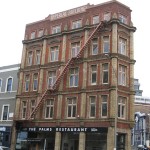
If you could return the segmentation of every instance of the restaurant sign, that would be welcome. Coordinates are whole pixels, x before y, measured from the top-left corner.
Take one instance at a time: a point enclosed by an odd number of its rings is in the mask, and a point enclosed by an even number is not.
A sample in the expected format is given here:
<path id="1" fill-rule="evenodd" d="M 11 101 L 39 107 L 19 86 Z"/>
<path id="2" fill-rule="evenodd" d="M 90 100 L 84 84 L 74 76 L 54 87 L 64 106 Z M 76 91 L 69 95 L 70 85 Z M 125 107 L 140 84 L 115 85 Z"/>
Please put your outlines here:
<path id="1" fill-rule="evenodd" d="M 92 132 L 96 133 L 94 132 L 100 133 L 107 132 L 107 128 L 103 127 L 28 127 L 27 130 L 29 132 Z"/>

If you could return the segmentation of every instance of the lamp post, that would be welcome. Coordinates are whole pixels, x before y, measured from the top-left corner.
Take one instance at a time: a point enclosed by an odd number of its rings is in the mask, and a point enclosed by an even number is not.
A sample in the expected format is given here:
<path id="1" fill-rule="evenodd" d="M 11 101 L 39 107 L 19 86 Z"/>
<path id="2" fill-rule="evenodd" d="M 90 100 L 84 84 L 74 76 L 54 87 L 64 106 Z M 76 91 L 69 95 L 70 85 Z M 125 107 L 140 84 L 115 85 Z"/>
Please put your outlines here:
<path id="1" fill-rule="evenodd" d="M 115 118 L 114 123 L 114 150 L 118 149 L 117 148 L 117 123 L 118 109 L 118 91 L 117 93 L 118 89 L 118 83 L 117 72 L 117 68 L 116 71 L 112 65 L 113 72 L 115 76 L 116 80 L 116 86 L 115 91 L 116 95 L 115 104 L 115 109 L 114 107 L 115 111 L 115 116 L 114 120 Z M 109 59 L 110 59 L 112 58 L 108 55 L 110 54 L 105 54 L 105 56 Z"/>

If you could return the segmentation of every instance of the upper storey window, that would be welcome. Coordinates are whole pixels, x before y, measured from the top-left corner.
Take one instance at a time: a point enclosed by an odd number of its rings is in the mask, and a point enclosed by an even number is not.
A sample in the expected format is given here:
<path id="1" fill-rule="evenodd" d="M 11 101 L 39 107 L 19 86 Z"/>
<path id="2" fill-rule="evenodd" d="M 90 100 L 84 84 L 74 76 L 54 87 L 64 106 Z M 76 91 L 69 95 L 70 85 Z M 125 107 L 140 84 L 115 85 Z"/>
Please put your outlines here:
<path id="1" fill-rule="evenodd" d="M 111 13 L 110 12 L 106 12 L 105 14 L 104 12 L 104 19 L 105 21 L 109 21 L 111 17 Z"/>
<path id="2" fill-rule="evenodd" d="M 94 39 L 93 41 L 92 39 L 92 55 L 97 55 L 98 53 L 98 39 Z"/>
<path id="3" fill-rule="evenodd" d="M 25 92 L 28 92 L 29 91 L 29 87 L 30 77 L 31 76 L 27 75 L 25 77 Z"/>
<path id="4" fill-rule="evenodd" d="M 32 60 L 33 54 L 31 50 L 28 54 L 28 66 L 31 66 L 32 64 Z"/>
<path id="5" fill-rule="evenodd" d="M 121 54 L 126 55 L 127 42 L 126 39 L 120 38 L 119 39 L 119 47 L 118 52 Z"/>
<path id="6" fill-rule="evenodd" d="M 110 46 L 109 37 L 110 36 L 104 36 L 103 39 L 103 53 L 109 53 Z"/>
<path id="7" fill-rule="evenodd" d="M 60 25 L 52 27 L 52 34 L 59 33 L 61 32 L 61 26 Z"/>
<path id="8" fill-rule="evenodd" d="M 99 16 L 93 16 L 93 24 L 98 24 L 100 20 Z"/>
<path id="9" fill-rule="evenodd" d="M 58 61 L 59 50 L 57 45 L 56 47 L 51 47 L 50 54 L 50 60 L 51 62 Z"/>
<path id="10" fill-rule="evenodd" d="M 34 39 L 35 37 L 35 32 L 34 30 L 31 34 L 31 35 L 30 39 Z"/>
<path id="11" fill-rule="evenodd" d="M 36 53 L 36 64 L 39 65 L 40 63 L 41 54 L 40 50 L 37 50 Z"/>
<path id="12" fill-rule="evenodd" d="M 79 76 L 78 72 L 79 74 L 78 68 L 71 68 L 70 71 L 70 87 L 77 87 L 78 85 Z"/>
<path id="13" fill-rule="evenodd" d="M 39 29 L 38 36 L 38 37 L 42 37 L 44 34 L 44 30 L 42 28 L 40 31 Z"/>
<path id="14" fill-rule="evenodd" d="M 12 91 L 12 78 L 8 78 L 7 80 L 7 84 L 6 91 L 8 92 Z"/>
<path id="15" fill-rule="evenodd" d="M 127 24 L 127 17 L 123 15 L 119 14 L 119 19 L 122 23 Z"/>
<path id="16" fill-rule="evenodd" d="M 73 22 L 72 23 L 72 29 L 80 28 L 82 25 L 82 21 L 81 20 L 77 20 Z"/>
<path id="17" fill-rule="evenodd" d="M 72 57 L 76 57 L 80 49 L 80 43 L 78 42 L 76 43 L 72 43 L 71 48 L 71 55 Z"/>

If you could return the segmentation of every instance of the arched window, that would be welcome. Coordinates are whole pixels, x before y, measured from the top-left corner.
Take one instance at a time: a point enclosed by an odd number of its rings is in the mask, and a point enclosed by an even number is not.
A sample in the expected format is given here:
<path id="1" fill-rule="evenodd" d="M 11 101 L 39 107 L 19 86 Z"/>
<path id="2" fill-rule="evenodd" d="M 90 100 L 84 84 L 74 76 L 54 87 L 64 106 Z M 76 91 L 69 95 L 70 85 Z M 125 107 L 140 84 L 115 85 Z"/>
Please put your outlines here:
<path id="1" fill-rule="evenodd" d="M 11 77 L 7 79 L 7 84 L 6 91 L 8 92 L 12 91 L 12 78 Z"/>

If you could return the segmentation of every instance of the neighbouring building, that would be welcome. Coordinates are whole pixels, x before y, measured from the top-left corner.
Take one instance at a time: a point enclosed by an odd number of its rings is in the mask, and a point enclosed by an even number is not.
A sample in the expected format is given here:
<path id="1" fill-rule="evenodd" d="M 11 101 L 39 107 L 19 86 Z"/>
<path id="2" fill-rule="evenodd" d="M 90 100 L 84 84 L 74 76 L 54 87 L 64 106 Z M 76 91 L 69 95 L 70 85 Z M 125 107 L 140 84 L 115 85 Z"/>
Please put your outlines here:
<path id="1" fill-rule="evenodd" d="M 140 86 L 139 79 L 134 79 L 134 86 L 135 92 L 135 96 L 142 96 L 143 90 L 140 90 Z"/>
<path id="2" fill-rule="evenodd" d="M 134 54 L 133 35 L 136 30 L 131 21 L 131 9 L 127 6 L 115 0 L 95 5 L 89 4 L 54 14 L 50 15 L 42 20 L 32 23 L 26 25 L 25 33 L 25 37 L 23 41 L 23 47 L 21 65 L 20 71 L 14 122 L 15 126 L 13 129 L 13 140 L 11 144 L 11 149 L 34 149 L 38 150 L 42 149 L 55 150 L 97 150 L 95 149 L 108 150 L 118 149 L 127 150 L 131 150 L 131 130 L 134 124 L 134 63 L 135 65 Z"/>
<path id="3" fill-rule="evenodd" d="M 19 64 L 15 64 L 13 65 L 12 65 L 0 67 L 0 146 L 10 147 L 11 143 L 11 136 L 13 124 L 13 119 L 15 108 L 16 97 L 18 85 L 18 74 L 20 65 Z"/>

